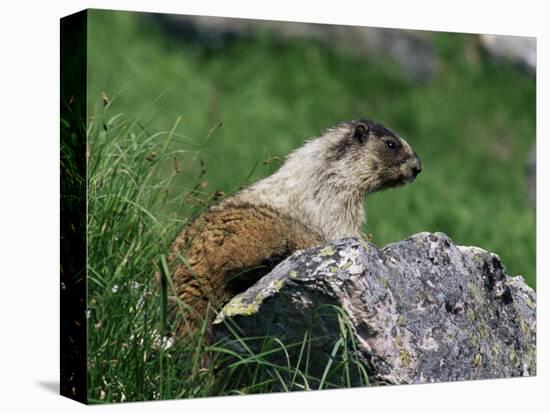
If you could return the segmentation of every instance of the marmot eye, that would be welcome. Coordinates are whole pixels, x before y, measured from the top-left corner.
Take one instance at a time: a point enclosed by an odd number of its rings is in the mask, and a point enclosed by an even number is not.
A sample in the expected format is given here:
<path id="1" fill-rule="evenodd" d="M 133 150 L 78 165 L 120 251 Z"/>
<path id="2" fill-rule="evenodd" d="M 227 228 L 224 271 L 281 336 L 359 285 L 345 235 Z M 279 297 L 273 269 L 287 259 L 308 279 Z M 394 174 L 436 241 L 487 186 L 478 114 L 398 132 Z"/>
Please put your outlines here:
<path id="1" fill-rule="evenodd" d="M 396 144 L 392 141 L 386 141 L 385 144 L 389 149 L 395 152 L 397 149 L 397 148 Z"/>

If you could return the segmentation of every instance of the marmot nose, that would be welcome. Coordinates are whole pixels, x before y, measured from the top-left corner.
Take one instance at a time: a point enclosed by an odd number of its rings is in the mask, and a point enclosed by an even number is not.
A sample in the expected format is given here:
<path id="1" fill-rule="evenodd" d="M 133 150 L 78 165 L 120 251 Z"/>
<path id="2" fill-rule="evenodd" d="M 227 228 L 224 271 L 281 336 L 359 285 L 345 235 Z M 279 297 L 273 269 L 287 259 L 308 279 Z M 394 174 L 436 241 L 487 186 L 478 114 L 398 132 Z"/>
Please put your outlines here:
<path id="1" fill-rule="evenodd" d="M 420 159 L 417 155 L 412 166 L 412 173 L 413 173 L 415 177 L 422 171 L 422 164 Z"/>

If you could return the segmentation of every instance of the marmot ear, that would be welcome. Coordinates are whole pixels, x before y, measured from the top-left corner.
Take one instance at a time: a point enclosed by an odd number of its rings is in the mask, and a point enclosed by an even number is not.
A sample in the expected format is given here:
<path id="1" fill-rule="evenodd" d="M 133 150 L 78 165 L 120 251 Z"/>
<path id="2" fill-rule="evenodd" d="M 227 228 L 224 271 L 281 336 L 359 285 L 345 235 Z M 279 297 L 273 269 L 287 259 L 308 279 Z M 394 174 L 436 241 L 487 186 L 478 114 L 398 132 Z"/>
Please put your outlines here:
<path id="1" fill-rule="evenodd" d="M 360 143 L 364 143 L 368 138 L 368 127 L 363 123 L 358 123 L 354 128 L 354 133 L 353 135 L 356 140 Z"/>

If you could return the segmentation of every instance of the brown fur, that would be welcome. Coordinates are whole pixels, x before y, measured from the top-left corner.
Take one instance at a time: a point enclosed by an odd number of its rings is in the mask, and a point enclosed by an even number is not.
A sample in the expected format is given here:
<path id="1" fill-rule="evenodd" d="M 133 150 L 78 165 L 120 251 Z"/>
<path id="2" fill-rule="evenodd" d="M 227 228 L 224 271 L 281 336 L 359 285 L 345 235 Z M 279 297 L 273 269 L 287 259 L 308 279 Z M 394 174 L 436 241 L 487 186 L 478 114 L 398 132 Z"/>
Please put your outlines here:
<path id="1" fill-rule="evenodd" d="M 222 304 L 239 291 L 239 286 L 255 281 L 246 280 L 247 274 L 240 272 L 268 262 L 273 258 L 284 258 L 297 250 L 315 246 L 325 241 L 320 235 L 293 219 L 264 206 L 229 204 L 212 207 L 183 230 L 170 247 L 169 262 L 174 266 L 172 277 L 177 297 L 192 308 L 176 331 L 181 335 L 195 330 L 205 315 L 209 303 L 215 306 Z M 177 305 L 172 301 L 171 308 L 173 313 Z"/>

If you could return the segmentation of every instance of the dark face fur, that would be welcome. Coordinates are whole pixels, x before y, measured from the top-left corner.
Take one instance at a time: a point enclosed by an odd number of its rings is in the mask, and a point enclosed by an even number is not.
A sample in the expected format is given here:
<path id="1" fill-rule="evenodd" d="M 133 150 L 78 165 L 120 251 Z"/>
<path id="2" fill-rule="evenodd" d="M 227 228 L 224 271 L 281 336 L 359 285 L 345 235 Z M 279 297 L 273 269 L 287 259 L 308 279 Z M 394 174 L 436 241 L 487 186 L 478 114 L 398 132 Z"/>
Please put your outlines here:
<path id="1" fill-rule="evenodd" d="M 364 119 L 348 123 L 350 132 L 339 145 L 336 152 L 342 160 L 351 158 L 352 162 L 346 161 L 346 164 L 354 166 L 354 184 L 362 188 L 368 193 L 396 187 L 412 182 L 422 170 L 422 165 L 419 157 L 407 142 L 380 124 Z"/>

